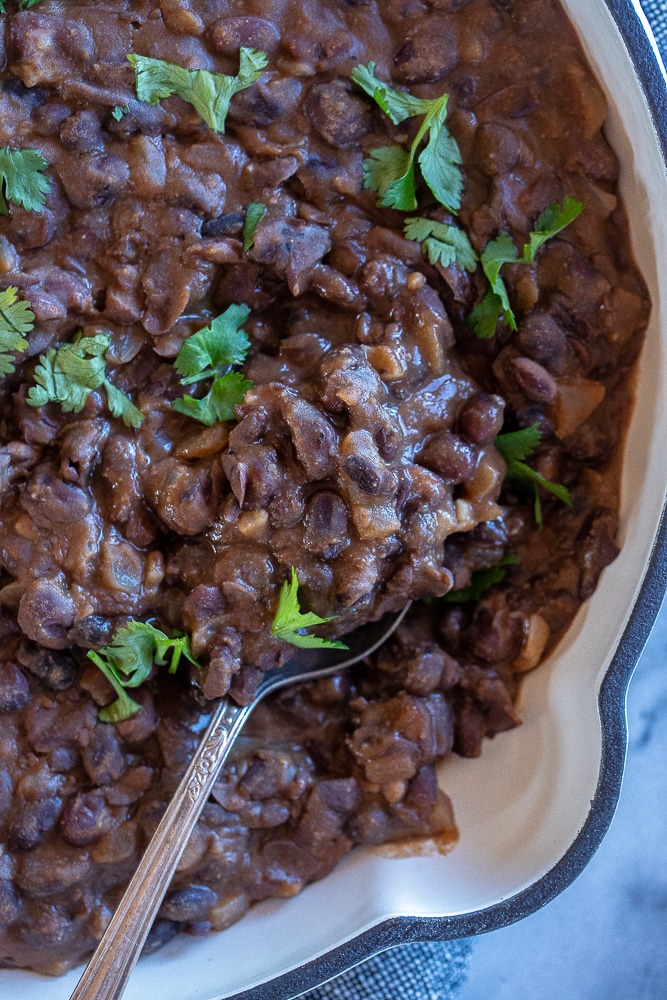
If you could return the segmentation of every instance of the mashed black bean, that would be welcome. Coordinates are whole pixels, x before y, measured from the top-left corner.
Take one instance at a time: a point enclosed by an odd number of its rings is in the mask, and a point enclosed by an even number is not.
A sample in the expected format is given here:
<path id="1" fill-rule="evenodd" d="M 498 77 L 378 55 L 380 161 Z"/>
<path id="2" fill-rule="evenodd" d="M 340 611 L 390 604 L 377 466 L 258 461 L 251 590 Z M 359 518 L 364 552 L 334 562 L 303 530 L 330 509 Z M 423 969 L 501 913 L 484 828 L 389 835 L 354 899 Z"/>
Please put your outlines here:
<path id="1" fill-rule="evenodd" d="M 298 4 L 196 0 L 127 0 L 63 5 L 46 1 L 1 18 L 0 146 L 38 149 L 48 161 L 51 190 L 39 213 L 14 206 L 0 222 L 0 286 L 17 288 L 36 316 L 29 348 L 0 389 L 0 964 L 61 973 L 95 946 L 208 718 L 207 700 L 228 693 L 242 704 L 251 698 L 262 671 L 284 662 L 292 648 L 270 635 L 280 585 L 296 566 L 303 608 L 334 618 L 336 635 L 415 599 L 414 611 L 387 648 L 349 674 L 287 690 L 260 708 L 198 823 L 148 942 L 155 949 L 180 930 L 203 934 L 238 920 L 254 900 L 291 895 L 328 872 L 352 846 L 426 838 L 445 846 L 457 837 L 451 807 L 436 781 L 436 764 L 452 751 L 475 757 L 483 739 L 520 723 L 513 702 L 519 678 L 554 647 L 616 553 L 619 454 L 632 370 L 648 315 L 648 295 L 633 263 L 617 184 L 618 164 L 602 132 L 606 105 L 563 14 L 552 0 L 306 0 Z M 363 190 L 362 160 L 372 148 L 409 142 L 419 123 L 395 125 L 349 79 L 354 65 L 372 60 L 379 77 L 426 99 L 451 93 L 448 124 L 462 151 L 464 188 L 460 220 L 478 254 L 502 230 L 521 244 L 546 206 L 572 196 L 585 204 L 585 214 L 541 249 L 534 264 L 503 269 L 519 325 L 480 341 L 465 320 L 486 289 L 482 274 L 433 264 L 403 234 L 404 213 L 377 207 L 375 192 Z M 254 383 L 232 422 L 205 427 L 171 408 L 183 391 L 173 364 L 182 342 L 233 303 L 251 307 L 245 376 Z M 97 708 L 112 701 L 111 687 L 85 654 L 104 645 L 129 617 L 187 631 L 204 668 L 188 677 L 157 672 L 134 694 L 142 710 L 117 726 L 99 722 Z M 39 353 L 72 340 L 76 331 L 111 334 L 108 371 L 145 414 L 141 429 L 127 429 L 94 390 L 79 414 L 26 403 Z M 128 52 L 234 75 L 241 45 L 266 51 L 269 65 L 255 84 L 232 99 L 225 135 L 216 133 L 178 96 L 150 105 L 137 100 Z M 544 477 L 569 488 L 572 507 L 543 492 L 543 527 L 536 526 L 531 496 L 507 481 L 496 435 L 534 425 L 542 432 L 532 463 Z M 440 600 L 502 562 L 505 576 L 473 602 Z M 267 206 L 247 251 L 242 244 L 248 204 Z M 425 187 L 419 189 L 420 213 L 446 218 Z"/>

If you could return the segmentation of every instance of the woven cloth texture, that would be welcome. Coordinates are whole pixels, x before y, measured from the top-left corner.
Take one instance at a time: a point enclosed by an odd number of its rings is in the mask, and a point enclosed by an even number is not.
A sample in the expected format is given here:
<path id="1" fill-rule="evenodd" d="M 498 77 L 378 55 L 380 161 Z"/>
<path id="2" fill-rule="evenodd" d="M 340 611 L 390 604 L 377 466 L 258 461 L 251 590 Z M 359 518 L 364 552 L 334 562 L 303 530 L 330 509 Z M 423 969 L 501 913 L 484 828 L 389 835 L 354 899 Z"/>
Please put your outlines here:
<path id="1" fill-rule="evenodd" d="M 390 950 L 372 958 L 328 983 L 305 994 L 305 1000 L 454 1000 L 466 978 L 468 963 L 472 948 L 470 940 L 452 942 L 439 942 L 407 945 Z M 667 0 L 642 0 L 642 6 L 651 26 L 663 59 L 667 63 Z"/>
<path id="2" fill-rule="evenodd" d="M 652 28 L 657 43 L 663 58 L 667 62 L 667 0 L 641 0 L 642 6 Z"/>

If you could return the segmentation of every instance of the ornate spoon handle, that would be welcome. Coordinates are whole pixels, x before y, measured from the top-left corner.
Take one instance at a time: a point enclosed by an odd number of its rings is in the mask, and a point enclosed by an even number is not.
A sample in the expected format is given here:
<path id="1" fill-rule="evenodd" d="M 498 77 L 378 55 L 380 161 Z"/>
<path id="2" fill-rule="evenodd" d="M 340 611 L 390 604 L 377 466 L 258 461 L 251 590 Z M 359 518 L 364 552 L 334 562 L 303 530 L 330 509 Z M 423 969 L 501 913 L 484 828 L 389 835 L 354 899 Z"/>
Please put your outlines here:
<path id="1" fill-rule="evenodd" d="M 217 706 L 206 733 L 192 759 L 106 931 L 72 995 L 71 1000 L 117 1000 L 122 994 L 193 829 L 214 785 L 233 742 L 256 702 L 242 708 L 224 698 Z"/>

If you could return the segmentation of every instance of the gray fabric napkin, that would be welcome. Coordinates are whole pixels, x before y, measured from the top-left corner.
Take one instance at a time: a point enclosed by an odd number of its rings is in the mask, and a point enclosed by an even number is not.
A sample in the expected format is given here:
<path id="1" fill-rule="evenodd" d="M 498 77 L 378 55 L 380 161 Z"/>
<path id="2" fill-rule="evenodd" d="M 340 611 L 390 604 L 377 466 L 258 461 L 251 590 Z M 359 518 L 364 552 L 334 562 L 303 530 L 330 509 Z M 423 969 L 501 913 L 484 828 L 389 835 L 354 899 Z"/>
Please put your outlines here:
<path id="1" fill-rule="evenodd" d="M 470 940 L 451 942 L 436 942 L 407 945 L 390 950 L 372 958 L 328 983 L 306 994 L 306 1000 L 454 1000 L 466 979 L 468 964 L 472 948 Z M 667 0 L 641 0 L 643 9 L 650 23 L 663 59 L 667 64 Z"/>

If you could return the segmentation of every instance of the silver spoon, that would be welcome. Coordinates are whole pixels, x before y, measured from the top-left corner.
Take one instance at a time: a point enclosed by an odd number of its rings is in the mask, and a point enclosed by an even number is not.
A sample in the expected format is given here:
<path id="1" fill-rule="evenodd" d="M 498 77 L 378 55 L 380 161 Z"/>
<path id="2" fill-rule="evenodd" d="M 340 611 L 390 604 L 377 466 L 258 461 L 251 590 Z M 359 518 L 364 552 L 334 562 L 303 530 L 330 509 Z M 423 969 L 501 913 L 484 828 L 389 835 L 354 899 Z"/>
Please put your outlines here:
<path id="1" fill-rule="evenodd" d="M 309 649 L 298 651 L 284 667 L 265 672 L 252 703 L 241 707 L 225 697 L 217 703 L 209 724 L 172 800 L 163 816 L 115 913 L 72 995 L 70 1000 L 120 1000 L 188 840 L 236 738 L 252 711 L 265 696 L 289 684 L 330 675 L 359 662 L 379 648 L 400 624 L 409 608 L 409 604 L 400 612 L 363 626 L 346 637 L 350 647 L 346 650 Z"/>

